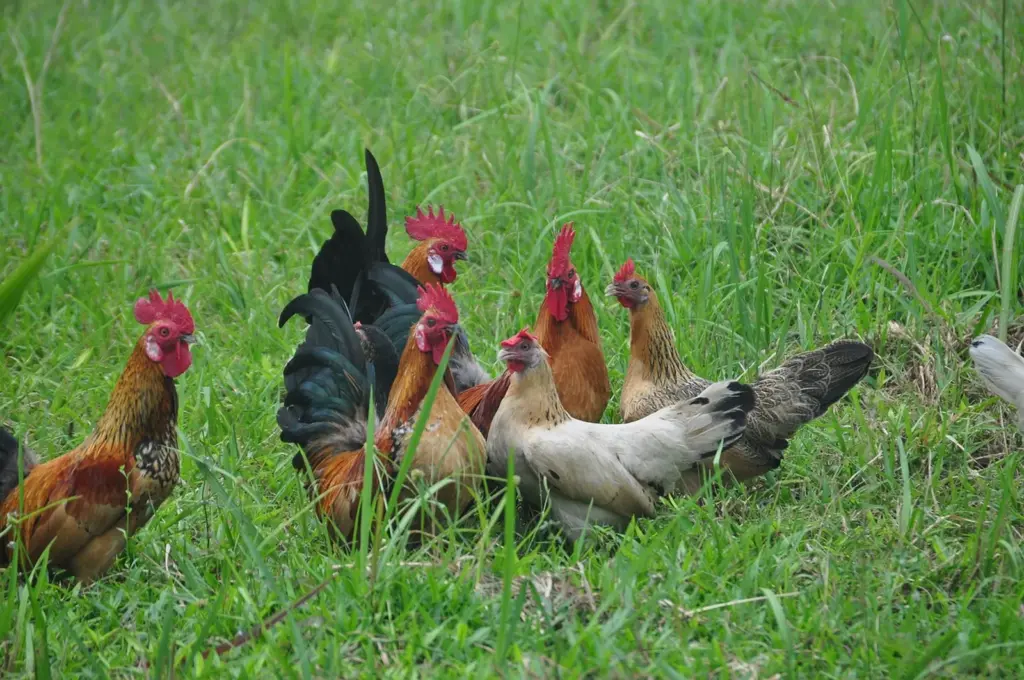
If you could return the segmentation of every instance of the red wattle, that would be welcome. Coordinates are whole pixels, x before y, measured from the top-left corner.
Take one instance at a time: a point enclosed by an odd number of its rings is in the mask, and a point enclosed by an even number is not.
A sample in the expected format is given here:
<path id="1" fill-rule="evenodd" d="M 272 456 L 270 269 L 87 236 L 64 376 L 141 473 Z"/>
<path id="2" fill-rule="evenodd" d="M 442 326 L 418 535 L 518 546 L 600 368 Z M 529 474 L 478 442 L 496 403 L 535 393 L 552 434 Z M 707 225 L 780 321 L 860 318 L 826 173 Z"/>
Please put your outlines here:
<path id="1" fill-rule="evenodd" d="M 565 321 L 568 316 L 568 299 L 567 292 L 564 286 L 556 289 L 549 289 L 545 299 L 549 312 L 557 321 Z"/>
<path id="2" fill-rule="evenodd" d="M 184 342 L 179 342 L 174 350 L 164 353 L 164 356 L 160 363 L 165 375 L 171 378 L 176 378 L 187 370 L 190 366 L 192 362 L 191 352 L 188 344 Z"/>

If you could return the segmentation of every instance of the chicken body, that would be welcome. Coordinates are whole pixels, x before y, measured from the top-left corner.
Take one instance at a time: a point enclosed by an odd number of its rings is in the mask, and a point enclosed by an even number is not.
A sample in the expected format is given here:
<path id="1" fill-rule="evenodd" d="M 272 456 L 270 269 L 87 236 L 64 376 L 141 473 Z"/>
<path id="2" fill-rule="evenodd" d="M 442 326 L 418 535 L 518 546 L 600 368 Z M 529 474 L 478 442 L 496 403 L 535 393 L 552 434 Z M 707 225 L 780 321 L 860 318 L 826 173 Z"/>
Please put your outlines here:
<path id="1" fill-rule="evenodd" d="M 799 427 L 820 416 L 865 376 L 873 358 L 872 349 L 859 341 L 839 340 L 819 349 L 791 357 L 778 368 L 763 375 L 752 385 L 756 395 L 756 405 L 748 419 L 745 434 L 735 445 L 724 451 L 720 461 L 723 468 L 739 481 L 762 475 L 779 466 L 788 441 Z M 693 398 L 712 383 L 694 374 L 683 364 L 676 350 L 674 339 L 654 291 L 646 281 L 634 275 L 622 277 L 622 271 L 607 291 L 630 309 L 630 357 L 621 400 L 622 417 L 625 422 L 636 421 L 674 402 Z M 689 494 L 698 491 L 712 461 L 705 461 L 704 465 L 684 473 L 682 486 Z"/>
<path id="2" fill-rule="evenodd" d="M 509 388 L 493 420 L 487 442 L 487 467 L 489 476 L 506 477 L 509 452 L 515 456 L 514 466 L 524 500 L 537 509 L 549 498 L 552 515 L 574 541 L 590 522 L 622 529 L 636 516 L 652 516 L 658 496 L 676 491 L 684 473 L 742 435 L 748 412 L 755 406 L 752 388 L 738 383 L 715 383 L 694 398 L 671 405 L 633 423 L 616 425 L 596 424 L 574 419 L 561 404 L 551 368 L 538 343 L 525 330 L 504 344 L 503 354 L 513 368 Z"/>
<path id="3" fill-rule="evenodd" d="M 540 311 L 535 325 L 536 334 L 548 355 L 559 397 L 568 413 L 580 420 L 596 423 L 601 419 L 611 395 L 611 388 L 606 364 L 600 342 L 594 310 L 585 289 L 581 288 L 581 294 L 578 301 L 569 305 L 567 318 L 562 321 L 557 320 L 544 305 Z"/>
<path id="4" fill-rule="evenodd" d="M 417 333 L 409 333 L 409 323 L 402 323 L 407 305 L 396 306 L 376 320 L 374 325 L 355 329 L 342 299 L 316 291 L 291 302 L 285 313 L 308 314 L 312 321 L 305 341 L 285 370 L 287 397 L 278 415 L 283 440 L 300 444 L 306 454 L 292 460 L 298 469 L 304 468 L 307 460 L 313 474 L 308 489 L 318 500 L 318 512 L 329 520 L 337 538 L 352 540 L 364 477 L 365 448 L 372 364 L 367 358 L 365 336 L 378 334 L 402 349 L 396 375 L 375 431 L 375 446 L 379 458 L 372 481 L 383 488 L 406 455 L 409 439 L 422 412 L 422 403 L 437 370 L 436 359 L 457 327 L 429 307 L 415 325 Z M 448 375 L 445 386 L 438 390 L 410 469 L 429 484 L 449 479 L 452 483 L 442 487 L 434 497 L 445 507 L 449 517 L 457 517 L 472 498 L 471 490 L 483 474 L 485 451 L 483 437 L 456 403 Z M 428 511 L 417 525 L 432 530 L 438 518 Z"/>
<path id="5" fill-rule="evenodd" d="M 6 483 L 0 491 L 0 535 L 4 535 L 4 547 L 0 549 L 0 566 L 13 560 L 15 543 L 22 543 L 21 562 L 26 567 L 36 563 L 49 546 L 49 566 L 66 569 L 82 582 L 92 581 L 107 571 L 124 548 L 126 540 L 145 524 L 173 490 L 179 478 L 180 466 L 176 432 L 178 402 L 174 381 L 146 352 L 151 339 L 148 331 L 138 342 L 95 429 L 78 448 L 47 462 L 36 464 L 33 454 L 25 455 L 25 478 L 21 489 L 16 488 L 18 479 L 3 475 Z M 17 444 L 7 432 L 0 439 L 0 455 L 6 468 L 18 455 Z"/>
<path id="6" fill-rule="evenodd" d="M 969 351 L 976 368 L 987 388 L 993 393 L 1016 407 L 1018 417 L 1017 425 L 1024 432 L 1024 358 L 997 338 L 989 335 L 982 335 L 972 341 Z"/>

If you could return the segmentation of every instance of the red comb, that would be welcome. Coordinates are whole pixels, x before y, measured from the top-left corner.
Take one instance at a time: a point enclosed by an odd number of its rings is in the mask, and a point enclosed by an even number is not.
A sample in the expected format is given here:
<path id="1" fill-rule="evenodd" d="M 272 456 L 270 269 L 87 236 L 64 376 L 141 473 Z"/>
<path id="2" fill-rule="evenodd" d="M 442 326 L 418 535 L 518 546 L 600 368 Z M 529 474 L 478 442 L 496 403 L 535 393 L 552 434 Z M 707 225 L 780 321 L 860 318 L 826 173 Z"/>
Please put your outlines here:
<path id="1" fill-rule="evenodd" d="M 458 310 L 454 301 L 449 292 L 439 284 L 429 284 L 419 287 L 419 296 L 417 302 L 418 309 L 422 312 L 432 311 L 438 319 L 446 323 L 453 324 L 457 323 L 459 318 Z"/>
<path id="2" fill-rule="evenodd" d="M 529 331 L 529 327 L 527 325 L 517 334 L 501 342 L 500 347 L 509 348 L 513 347 L 522 340 L 528 340 L 534 343 L 539 343 L 539 339 Z"/>
<path id="3" fill-rule="evenodd" d="M 461 225 L 455 222 L 454 214 L 450 212 L 446 220 L 443 206 L 439 206 L 438 212 L 435 216 L 432 207 L 428 206 L 428 212 L 424 213 L 418 205 L 416 217 L 407 217 L 405 222 L 407 234 L 415 240 L 420 241 L 432 238 L 437 238 L 447 241 L 457 250 L 466 251 L 468 244 L 465 233 Z"/>
<path id="4" fill-rule="evenodd" d="M 170 321 L 176 325 L 181 334 L 192 334 L 194 330 L 194 322 L 190 313 L 186 306 L 179 301 L 174 300 L 173 293 L 169 292 L 166 300 L 162 299 L 157 289 L 151 289 L 148 298 L 141 298 L 135 303 L 134 314 L 137 321 L 141 324 L 148 325 L 160 320 Z"/>
<path id="5" fill-rule="evenodd" d="M 614 282 L 621 283 L 633 278 L 635 275 L 635 265 L 632 259 L 630 257 L 622 266 L 618 272 L 614 275 Z"/>
<path id="6" fill-rule="evenodd" d="M 575 235 L 572 222 L 568 222 L 562 227 L 554 242 L 552 256 L 548 268 L 548 273 L 549 277 L 560 276 L 566 273 L 569 267 L 569 254 Z"/>

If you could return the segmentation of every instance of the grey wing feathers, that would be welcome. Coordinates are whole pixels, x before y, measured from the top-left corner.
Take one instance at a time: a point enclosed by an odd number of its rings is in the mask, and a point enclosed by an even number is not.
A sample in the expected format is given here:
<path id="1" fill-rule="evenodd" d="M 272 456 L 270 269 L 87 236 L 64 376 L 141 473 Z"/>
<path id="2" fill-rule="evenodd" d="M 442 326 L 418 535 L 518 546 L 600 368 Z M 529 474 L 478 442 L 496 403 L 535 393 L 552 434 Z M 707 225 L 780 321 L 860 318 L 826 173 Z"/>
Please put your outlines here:
<path id="1" fill-rule="evenodd" d="M 459 326 L 456 335 L 456 343 L 452 353 L 450 363 L 457 394 L 481 383 L 488 382 L 491 378 L 472 353 L 467 335 L 464 329 Z"/>
<path id="2" fill-rule="evenodd" d="M 549 441 L 538 445 L 526 446 L 516 460 L 527 465 L 531 500 L 539 508 L 543 503 L 544 485 L 563 500 L 595 506 L 624 517 L 636 515 L 651 516 L 654 512 L 653 501 L 630 471 L 614 460 L 604 461 L 598 466 L 591 460 L 581 460 L 578 449 L 570 448 L 557 449 Z M 553 505 L 558 498 L 552 498 Z"/>
<path id="3" fill-rule="evenodd" d="M 824 414 L 829 407 L 843 396 L 866 375 L 874 356 L 871 347 L 857 341 L 839 340 L 819 349 L 792 357 L 776 369 L 764 375 L 754 383 L 757 404 L 749 419 L 745 440 L 751 444 L 780 451 L 787 446 L 787 441 L 799 427 Z"/>

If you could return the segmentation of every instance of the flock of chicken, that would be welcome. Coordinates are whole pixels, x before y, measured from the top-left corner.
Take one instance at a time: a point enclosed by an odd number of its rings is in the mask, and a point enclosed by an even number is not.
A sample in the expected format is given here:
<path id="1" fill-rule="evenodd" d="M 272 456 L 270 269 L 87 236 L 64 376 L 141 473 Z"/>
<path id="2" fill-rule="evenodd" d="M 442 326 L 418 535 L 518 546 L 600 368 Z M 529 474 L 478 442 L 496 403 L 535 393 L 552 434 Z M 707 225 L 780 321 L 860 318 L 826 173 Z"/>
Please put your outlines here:
<path id="1" fill-rule="evenodd" d="M 655 290 L 628 259 L 604 291 L 629 311 L 630 358 L 620 400 L 622 424 L 599 424 L 612 393 L 592 305 L 570 255 L 575 234 L 570 223 L 558 232 L 547 270 L 546 293 L 532 331 L 526 327 L 500 344 L 499 358 L 508 368 L 492 380 L 474 357 L 450 290 L 469 243 L 452 215 L 429 209 L 405 220 L 406 232 L 418 243 L 399 268 L 389 262 L 385 249 L 387 226 L 383 181 L 375 158 L 366 151 L 369 208 L 366 232 L 347 211 L 333 211 L 334 233 L 314 258 L 307 292 L 290 301 L 279 318 L 282 326 L 296 314 L 309 323 L 305 337 L 284 369 L 285 397 L 277 418 L 283 440 L 301 447 L 293 461 L 335 537 L 352 540 L 367 467 L 366 442 L 373 432 L 372 485 L 391 496 L 398 471 L 404 468 L 407 480 L 395 497 L 408 499 L 428 488 L 432 501 L 420 506 L 416 536 L 458 518 L 481 493 L 486 477 L 506 479 L 510 461 L 523 502 L 534 510 L 547 509 L 568 538 L 575 540 L 592 523 L 623 529 L 633 518 L 653 516 L 660 496 L 698 491 L 719 462 L 723 481 L 749 479 L 777 468 L 796 429 L 821 415 L 865 376 L 874 357 L 870 346 L 845 339 L 791 358 L 750 385 L 727 381 L 713 383 L 692 373 L 681 360 Z M 88 583 L 109 569 L 130 535 L 143 526 L 175 487 L 180 467 L 176 433 L 178 402 L 174 379 L 190 367 L 193 320 L 184 303 L 154 292 L 135 303 L 134 316 L 145 328 L 95 430 L 74 450 L 43 464 L 7 430 L 0 429 L 0 567 L 16 561 L 27 569 L 42 560 Z M 993 337 L 983 335 L 972 343 L 971 354 L 985 383 L 1024 412 L 1024 358 Z"/>

